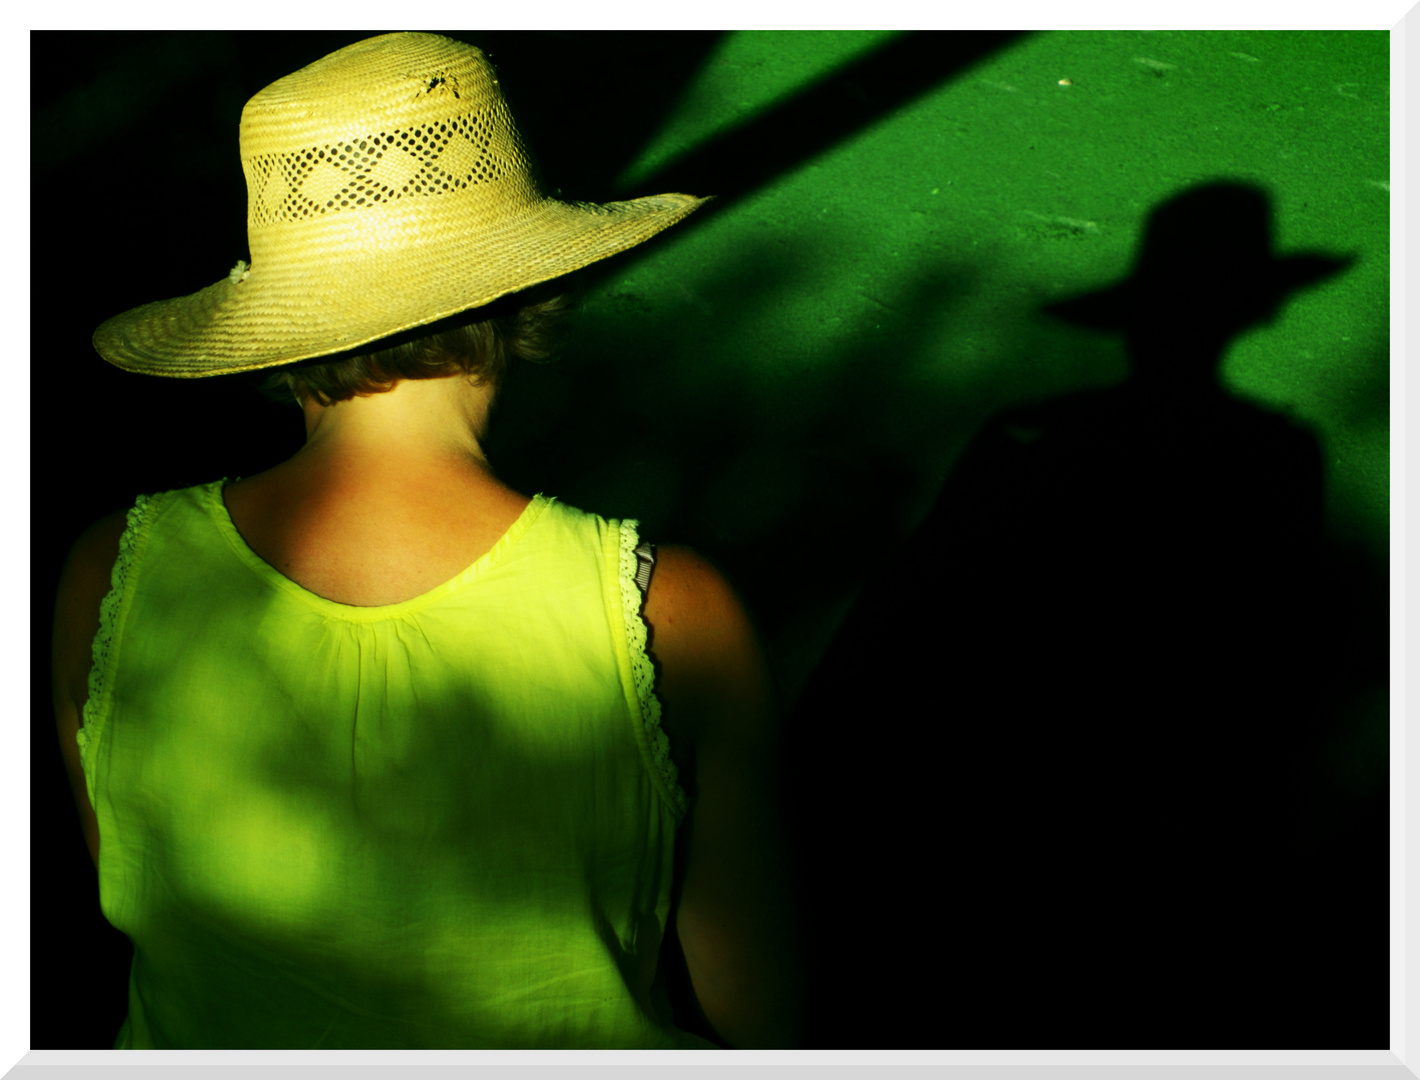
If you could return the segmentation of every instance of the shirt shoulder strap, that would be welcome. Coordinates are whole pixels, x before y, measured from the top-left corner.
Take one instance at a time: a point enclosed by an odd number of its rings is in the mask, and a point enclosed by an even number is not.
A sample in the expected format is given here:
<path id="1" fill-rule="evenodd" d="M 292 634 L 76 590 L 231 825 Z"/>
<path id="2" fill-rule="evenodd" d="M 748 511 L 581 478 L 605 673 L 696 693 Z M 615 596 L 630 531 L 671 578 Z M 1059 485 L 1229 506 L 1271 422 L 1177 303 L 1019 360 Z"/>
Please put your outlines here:
<path id="1" fill-rule="evenodd" d="M 647 594 L 656 558 L 656 546 L 644 540 L 633 550 L 639 563 L 635 578 L 636 583 L 644 599 Z"/>

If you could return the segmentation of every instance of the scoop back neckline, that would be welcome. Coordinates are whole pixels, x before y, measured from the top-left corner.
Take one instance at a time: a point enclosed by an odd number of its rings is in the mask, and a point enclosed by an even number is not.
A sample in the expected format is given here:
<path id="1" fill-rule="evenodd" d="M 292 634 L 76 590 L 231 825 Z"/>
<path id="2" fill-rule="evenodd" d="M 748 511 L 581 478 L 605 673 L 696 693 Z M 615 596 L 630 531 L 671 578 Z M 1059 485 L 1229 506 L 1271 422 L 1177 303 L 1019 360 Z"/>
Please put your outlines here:
<path id="1" fill-rule="evenodd" d="M 433 602 L 487 571 L 526 533 L 536 519 L 554 500 L 539 492 L 533 495 L 518 517 L 490 549 L 450 579 L 417 596 L 389 605 L 364 606 L 341 603 L 313 592 L 283 574 L 250 548 L 238 530 L 226 506 L 222 491 L 235 480 L 223 478 L 204 486 L 209 511 L 218 527 L 241 560 L 260 577 L 276 587 L 330 613 L 361 621 L 373 620 L 401 614 Z"/>

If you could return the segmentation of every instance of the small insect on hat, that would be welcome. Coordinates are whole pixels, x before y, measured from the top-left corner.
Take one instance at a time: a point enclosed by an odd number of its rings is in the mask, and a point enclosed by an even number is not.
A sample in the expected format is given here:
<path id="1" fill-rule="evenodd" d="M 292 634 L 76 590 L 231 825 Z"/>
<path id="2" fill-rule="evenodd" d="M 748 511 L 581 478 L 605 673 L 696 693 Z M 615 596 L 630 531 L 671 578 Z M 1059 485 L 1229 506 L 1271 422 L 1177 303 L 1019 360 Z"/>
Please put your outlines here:
<path id="1" fill-rule="evenodd" d="M 600 205 L 559 201 L 546 195 L 501 91 L 494 68 L 478 48 L 428 33 L 381 35 L 344 48 L 264 88 L 245 105 L 240 122 L 240 153 L 247 186 L 250 265 L 240 261 L 226 278 L 192 295 L 145 305 L 103 322 L 92 339 L 101 357 L 123 369 L 163 376 L 201 377 L 263 368 L 334 354 L 474 308 L 631 248 L 684 218 L 708 200 L 678 193 Z"/>

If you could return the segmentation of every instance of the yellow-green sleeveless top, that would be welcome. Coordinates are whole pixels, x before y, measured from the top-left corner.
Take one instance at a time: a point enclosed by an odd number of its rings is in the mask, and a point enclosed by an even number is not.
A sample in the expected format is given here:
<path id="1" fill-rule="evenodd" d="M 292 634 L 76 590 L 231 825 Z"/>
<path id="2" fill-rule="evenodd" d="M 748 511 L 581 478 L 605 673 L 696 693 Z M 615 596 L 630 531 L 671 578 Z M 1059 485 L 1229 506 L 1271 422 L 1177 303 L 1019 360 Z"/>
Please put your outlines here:
<path id="1" fill-rule="evenodd" d="M 246 546 L 225 510 L 220 482 L 136 500 L 102 611 L 79 749 L 101 839 L 99 874 L 103 914 L 134 943 L 127 1018 L 117 1048 L 674 1048 L 712 1045 L 673 1027 L 654 971 L 670 904 L 674 837 L 686 805 L 660 724 L 636 583 L 636 522 L 601 519 L 539 495 L 495 547 L 455 579 L 401 604 L 362 609 L 325 600 L 282 576 Z"/>

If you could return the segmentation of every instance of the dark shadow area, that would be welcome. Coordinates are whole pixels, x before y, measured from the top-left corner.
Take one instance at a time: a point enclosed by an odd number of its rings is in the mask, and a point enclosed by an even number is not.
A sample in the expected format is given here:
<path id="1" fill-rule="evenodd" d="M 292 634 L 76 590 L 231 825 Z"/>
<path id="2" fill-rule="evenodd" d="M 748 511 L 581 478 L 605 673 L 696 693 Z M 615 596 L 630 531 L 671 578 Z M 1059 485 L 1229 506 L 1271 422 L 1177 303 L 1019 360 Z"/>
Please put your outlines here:
<path id="1" fill-rule="evenodd" d="M 1388 1042 L 1388 799 L 1384 764 L 1343 782 L 1349 713 L 1388 679 L 1386 590 L 1329 543 L 1322 530 L 1322 456 L 1310 431 L 1225 393 L 1215 375 L 1226 345 L 1247 328 L 1270 321 L 1295 291 L 1330 279 L 1353 261 L 1316 255 L 1273 255 L 1269 198 L 1260 189 L 1224 182 L 1196 186 L 1160 206 L 1151 218 L 1133 275 L 1122 285 L 1047 310 L 1059 319 L 1124 334 L 1134 368 L 1123 384 L 995 416 L 970 445 L 920 529 L 878 568 L 802 697 L 786 732 L 787 787 L 799 848 L 813 993 L 811 1047 L 1196 1047 L 1383 1048 Z"/>

